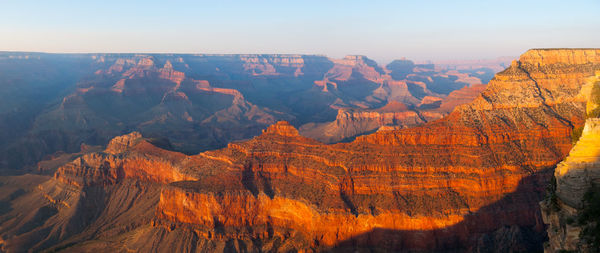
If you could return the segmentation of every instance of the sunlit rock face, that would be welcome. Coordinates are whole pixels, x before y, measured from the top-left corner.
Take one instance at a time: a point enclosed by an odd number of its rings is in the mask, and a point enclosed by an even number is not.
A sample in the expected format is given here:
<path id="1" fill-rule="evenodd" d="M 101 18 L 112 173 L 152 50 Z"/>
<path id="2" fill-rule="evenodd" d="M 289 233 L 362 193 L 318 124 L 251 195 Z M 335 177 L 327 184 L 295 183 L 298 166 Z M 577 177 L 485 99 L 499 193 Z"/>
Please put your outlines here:
<path id="1" fill-rule="evenodd" d="M 366 133 L 390 127 L 398 129 L 412 127 L 421 125 L 425 123 L 439 119 L 449 114 L 456 106 L 468 103 L 475 99 L 485 88 L 485 85 L 478 84 L 451 92 L 447 97 L 443 98 L 432 96 L 425 96 L 421 101 L 417 100 L 406 91 L 407 99 L 400 99 L 408 104 L 393 100 L 384 106 L 376 109 L 338 109 L 338 113 L 335 121 L 331 122 L 318 124 L 312 123 L 304 125 L 299 129 L 302 135 L 313 138 L 325 143 L 334 143 L 342 141 L 346 141 Z"/>
<path id="2" fill-rule="evenodd" d="M 596 201 L 591 193 L 597 193 L 600 180 L 600 121 L 597 112 L 600 107 L 600 72 L 594 78 L 590 78 L 587 86 L 583 89 L 589 97 L 587 105 L 587 119 L 579 137 L 575 134 L 574 141 L 576 142 L 566 158 L 555 167 L 553 181 L 547 193 L 547 197 L 540 203 L 544 221 L 548 225 L 547 230 L 549 240 L 545 246 L 545 252 L 553 252 L 563 250 L 581 252 L 596 252 L 599 246 L 594 244 L 590 237 L 596 232 L 590 226 L 595 226 L 594 217 L 589 213 Z"/>
<path id="3" fill-rule="evenodd" d="M 379 67 L 371 60 L 363 56 L 348 56 L 341 60 L 334 60 L 334 67 L 326 73 L 323 80 L 315 81 L 315 85 L 322 89 L 323 93 L 334 94 L 350 90 L 365 94 L 365 89 L 369 85 L 357 85 L 356 80 L 359 78 L 376 85 L 364 101 L 358 101 L 353 99 L 336 101 L 331 107 L 337 110 L 337 116 L 334 121 L 321 123 L 313 122 L 302 125 L 299 130 L 303 135 L 327 143 L 332 143 L 352 141 L 355 137 L 376 131 L 381 128 L 393 128 L 398 129 L 416 126 L 439 119 L 449 114 L 455 106 L 470 102 L 485 88 L 485 84 L 490 78 L 484 78 L 490 73 L 483 71 L 474 71 L 481 74 L 460 73 L 460 71 L 437 68 L 432 64 L 415 64 L 409 60 L 396 60 L 384 67 Z"/>
<path id="4" fill-rule="evenodd" d="M 581 136 L 568 155 L 556 168 L 554 174 L 556 182 L 555 189 L 550 189 L 554 192 L 549 193 L 554 199 L 550 198 L 540 203 L 541 204 L 544 221 L 548 226 L 548 230 L 549 241 L 544 249 L 548 252 L 554 252 L 560 250 L 564 250 L 594 252 L 589 247 L 589 243 L 581 239 L 580 235 L 586 224 L 579 224 L 577 220 L 579 215 L 584 207 L 583 200 L 586 193 L 592 189 L 594 183 L 597 184 L 600 180 L 600 118 L 593 118 L 587 120 Z"/>
<path id="5" fill-rule="evenodd" d="M 332 175 L 318 181 L 313 178 L 303 180 L 321 186 L 312 187 L 339 197 L 342 201 L 338 204 L 351 217 L 370 217 L 375 220 L 396 213 L 405 214 L 417 221 L 409 222 L 397 216 L 391 220 L 403 220 L 397 225 L 385 225 L 380 222 L 357 221 L 356 225 L 339 227 L 333 240 L 322 240 L 320 245 L 345 247 L 344 241 L 354 241 L 362 245 L 377 246 L 387 242 L 397 247 L 434 249 L 447 246 L 473 248 L 470 244 L 474 234 L 490 232 L 502 227 L 515 225 L 543 233 L 539 212 L 535 204 L 541 195 L 548 174 L 545 170 L 562 160 L 571 147 L 569 135 L 572 127 L 582 125 L 586 99 L 579 94 L 584 81 L 600 67 L 598 59 L 572 60 L 571 54 L 578 55 L 577 51 L 561 50 L 558 55 L 564 55 L 561 61 L 535 63 L 528 60 L 527 55 L 547 52 L 534 50 L 526 53 L 523 61 L 518 61 L 494 78 L 484 93 L 471 103 L 460 107 L 444 119 L 419 127 L 402 130 L 382 131 L 358 138 L 354 142 L 329 146 L 305 143 L 302 139 L 289 139 L 266 134 L 249 142 L 232 144 L 228 149 L 215 152 L 214 157 L 231 157 L 230 152 L 243 156 L 241 160 L 227 159 L 253 174 L 257 182 L 257 189 L 272 193 L 274 197 L 290 193 L 283 187 L 293 181 L 285 178 L 295 174 L 300 178 L 307 170 L 316 175 Z M 388 229 L 398 231 L 424 231 L 419 233 L 405 233 L 402 239 L 391 240 L 383 236 L 368 236 L 378 229 Z M 418 245 L 416 234 L 426 235 L 427 241 L 436 241 L 440 244 Z M 318 229 L 306 233 L 314 238 L 327 238 L 331 237 Z M 485 207 L 499 203 L 501 208 L 491 210 Z M 454 233 L 429 232 L 445 229 Z M 315 201 L 315 205 L 323 205 L 324 201 Z M 309 195 L 297 198 L 309 200 Z"/>
<path id="6" fill-rule="evenodd" d="M 587 120 L 581 136 L 579 140 L 569 153 L 568 157 L 559 164 L 555 170 L 554 174 L 557 181 L 557 189 L 556 194 L 565 203 L 573 207 L 580 207 L 582 199 L 590 184 L 600 178 L 600 119 L 594 118 Z"/>
<path id="7" fill-rule="evenodd" d="M 109 185 L 118 183 L 126 179 L 139 179 L 143 181 L 166 183 L 196 179 L 188 175 L 179 167 L 177 167 L 173 164 L 185 157 L 183 154 L 169 151 L 158 148 L 147 141 L 137 131 L 126 135 L 116 137 L 110 141 L 107 147 L 103 152 L 86 154 L 63 166 L 59 167 L 54 176 L 59 181 L 79 187 L 101 185 Z"/>
<path id="8" fill-rule="evenodd" d="M 544 228 L 538 206 L 552 169 L 569 153 L 571 129 L 584 124 L 587 97 L 581 94 L 585 83 L 600 67 L 599 50 L 558 50 L 530 50 L 492 80 L 483 93 L 472 102 L 458 107 L 446 117 L 414 128 L 382 130 L 347 143 L 327 144 L 299 135 L 298 130 L 287 122 L 279 121 L 252 139 L 229 143 L 225 148 L 189 155 L 163 150 L 135 133 L 115 138 L 105 151 L 86 154 L 64 165 L 39 189 L 26 194 L 27 198 L 39 198 L 34 206 L 52 206 L 48 221 L 33 228 L 24 226 L 26 218 L 36 214 L 17 215 L 18 210 L 10 211 L 2 217 L 10 222 L 0 230 L 6 249 L 23 250 L 26 240 L 41 241 L 33 249 L 107 250 L 182 251 L 353 251 L 374 250 L 397 251 L 477 251 L 481 252 L 534 251 L 543 249 Z M 76 227 L 69 221 L 82 221 Z"/>

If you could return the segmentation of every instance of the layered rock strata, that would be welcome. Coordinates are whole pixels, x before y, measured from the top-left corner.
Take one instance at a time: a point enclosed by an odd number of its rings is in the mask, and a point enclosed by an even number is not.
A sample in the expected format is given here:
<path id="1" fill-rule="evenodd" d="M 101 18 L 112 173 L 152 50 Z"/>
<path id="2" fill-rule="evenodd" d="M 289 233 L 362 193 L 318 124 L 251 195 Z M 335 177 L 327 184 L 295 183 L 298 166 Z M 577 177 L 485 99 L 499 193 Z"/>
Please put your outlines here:
<path id="1" fill-rule="evenodd" d="M 351 142 L 328 145 L 302 136 L 289 123 L 281 121 L 269 127 L 260 135 L 250 140 L 230 143 L 227 147 L 190 156 L 157 148 L 135 134 L 115 139 L 106 151 L 85 155 L 58 169 L 52 183 L 61 186 L 53 190 L 71 189 L 71 194 L 82 192 L 79 200 L 99 211 L 92 220 L 100 222 L 112 216 L 121 217 L 118 212 L 101 211 L 111 203 L 91 202 L 90 195 L 102 193 L 105 201 L 112 200 L 111 195 L 128 197 L 127 191 L 139 191 L 147 202 L 125 201 L 128 210 L 144 210 L 140 218 L 107 227 L 97 225 L 68 230 L 54 240 L 54 244 L 38 245 L 37 249 L 56 247 L 76 251 L 109 247 L 115 250 L 165 251 L 172 249 L 191 251 L 337 251 L 385 250 L 390 251 L 540 251 L 544 233 L 540 212 L 536 205 L 542 196 L 552 168 L 565 157 L 571 148 L 570 136 L 573 128 L 584 125 L 586 100 L 582 88 L 590 76 L 600 69 L 600 50 L 530 50 L 503 72 L 499 73 L 473 102 L 460 106 L 445 118 L 414 128 L 383 131 L 360 137 Z M 2 238 L 10 249 L 22 249 L 24 239 L 35 237 L 2 228 Z M 57 216 L 69 216 L 73 210 L 85 211 L 67 200 L 68 205 L 57 211 Z M 56 232 L 40 229 L 35 234 L 47 239 Z M 42 228 L 51 228 L 49 221 Z M 61 198 L 51 197 L 59 204 Z"/>
<path id="2" fill-rule="evenodd" d="M 474 99 L 485 89 L 485 85 L 478 84 L 471 87 L 467 87 L 451 92 L 447 97 L 443 98 L 428 96 L 424 97 L 417 106 L 413 105 L 410 107 L 400 102 L 393 100 L 384 106 L 376 109 L 338 109 L 338 113 L 335 121 L 326 123 L 313 123 L 305 124 L 299 129 L 302 135 L 318 140 L 325 143 L 334 143 L 350 139 L 363 134 L 373 132 L 383 127 L 393 127 L 397 129 L 412 127 L 416 126 L 439 119 L 447 115 L 457 106 L 471 102 Z"/>
<path id="3" fill-rule="evenodd" d="M 600 73 L 595 78 L 590 80 L 590 98 L 587 104 L 588 117 L 578 139 L 566 158 L 555 167 L 553 181 L 548 191 L 546 199 L 540 203 L 544 220 L 548 226 L 547 230 L 549 239 L 545 248 L 546 252 L 568 251 L 587 252 L 595 252 L 600 248 L 588 237 L 595 232 L 592 227 L 597 226 L 598 218 L 590 215 L 590 205 L 594 205 L 597 200 L 593 198 L 594 194 L 598 194 L 597 190 L 600 183 L 600 120 L 596 112 L 600 107 L 600 83 L 597 81 Z"/>
<path id="4" fill-rule="evenodd" d="M 544 222 L 549 225 L 547 230 L 549 239 L 545 249 L 548 252 L 555 252 L 561 250 L 566 250 L 582 252 L 592 252 L 589 248 L 589 242 L 581 241 L 581 233 L 586 224 L 579 224 L 577 220 L 583 206 L 584 194 L 593 189 L 593 184 L 600 185 L 600 119 L 596 118 L 587 120 L 580 139 L 569 153 L 568 157 L 557 166 L 554 173 L 556 185 L 548 199 L 541 203 Z"/>

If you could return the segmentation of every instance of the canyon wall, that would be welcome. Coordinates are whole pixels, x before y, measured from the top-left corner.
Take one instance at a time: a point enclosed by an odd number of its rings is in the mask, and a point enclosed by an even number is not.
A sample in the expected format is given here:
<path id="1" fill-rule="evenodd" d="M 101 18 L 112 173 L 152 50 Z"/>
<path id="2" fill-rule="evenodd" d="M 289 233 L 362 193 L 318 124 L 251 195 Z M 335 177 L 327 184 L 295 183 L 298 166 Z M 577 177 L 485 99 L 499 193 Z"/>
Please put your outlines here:
<path id="1" fill-rule="evenodd" d="M 597 249 L 598 245 L 594 245 L 588 240 L 582 238 L 582 231 L 591 224 L 582 224 L 579 217 L 584 211 L 584 195 L 590 191 L 597 191 L 597 186 L 600 182 L 600 149 L 598 145 L 600 132 L 600 120 L 597 118 L 587 120 L 581 137 L 570 152 L 568 157 L 558 165 L 554 173 L 556 184 L 549 194 L 548 200 L 541 202 L 544 222 L 549 225 L 547 231 L 550 239 L 546 247 L 546 252 L 554 252 L 560 250 L 567 250 L 581 252 L 593 252 Z M 592 223 L 591 226 L 597 226 Z"/>
<path id="2" fill-rule="evenodd" d="M 600 250 L 598 230 L 598 220 L 597 209 L 600 201 L 598 197 L 600 182 L 600 120 L 598 113 L 600 106 L 600 72 L 596 72 L 596 77 L 591 79 L 584 89 L 588 92 L 587 114 L 588 118 L 583 128 L 576 129 L 573 135 L 573 141 L 576 142 L 566 158 L 556 166 L 552 183 L 548 190 L 546 198 L 540 204 L 544 220 L 549 225 L 547 229 L 549 240 L 545 246 L 545 252 L 567 251 L 586 252 L 596 252 Z"/>
<path id="3" fill-rule="evenodd" d="M 359 137 L 348 143 L 325 144 L 303 136 L 288 122 L 278 121 L 250 140 L 230 142 L 225 148 L 188 155 L 161 149 L 135 133 L 115 138 L 104 151 L 88 153 L 60 167 L 54 175 L 35 190 L 14 196 L 10 203 L 24 203 L 26 199 L 36 199 L 30 211 L 19 210 L 17 205 L 2 214 L 4 225 L 0 229 L 3 250 L 23 250 L 32 239 L 39 242 L 33 249 L 76 251 L 106 249 L 117 251 L 272 251 L 406 251 L 532 252 L 542 250 L 545 231 L 538 205 L 553 169 L 571 151 L 571 130 L 584 125 L 587 98 L 584 86 L 600 67 L 600 49 L 541 49 L 528 51 L 490 81 L 485 90 L 470 103 L 459 106 L 445 117 L 413 128 L 380 131 Z M 78 227 L 68 221 L 80 221 Z M 42 217 L 39 223 L 32 217 Z"/>
<path id="4" fill-rule="evenodd" d="M 397 101 L 393 100 L 384 106 L 376 109 L 339 109 L 335 121 L 324 123 L 309 123 L 302 126 L 299 129 L 302 135 L 318 140 L 325 143 L 334 143 L 342 141 L 348 141 L 358 136 L 381 129 L 390 128 L 396 129 L 412 127 L 421 125 L 425 123 L 439 119 L 447 115 L 457 106 L 471 102 L 474 99 L 485 89 L 485 85 L 479 84 L 457 90 L 450 93 L 447 97 L 443 98 L 432 96 L 426 96 L 418 103 L 407 105 Z"/>
<path id="5" fill-rule="evenodd" d="M 489 69 L 450 71 L 443 69 L 420 68 L 418 64 L 405 71 L 408 75 L 389 74 L 399 72 L 392 64 L 390 70 L 365 56 L 348 56 L 342 59 L 334 59 L 317 55 L 261 54 L 227 55 L 193 54 L 57 54 L 0 52 L 0 116 L 0 169 L 20 173 L 34 169 L 36 163 L 44 158 L 61 152 L 76 153 L 82 145 L 106 145 L 112 137 L 136 130 L 150 138 L 168 138 L 172 149 L 189 154 L 224 147 L 231 141 L 247 139 L 260 134 L 261 130 L 280 120 L 286 120 L 297 126 L 309 124 L 317 125 L 335 120 L 339 111 L 374 111 L 390 103 L 400 102 L 410 106 L 417 106 L 434 98 L 442 98 L 448 95 L 431 91 L 430 87 L 443 88 L 446 93 L 470 84 L 463 80 L 482 80 Z M 356 117 L 356 123 L 341 124 L 336 131 L 348 132 L 348 138 L 368 133 L 381 124 L 378 119 L 370 117 Z M 392 113 L 411 114 L 409 109 Z"/>

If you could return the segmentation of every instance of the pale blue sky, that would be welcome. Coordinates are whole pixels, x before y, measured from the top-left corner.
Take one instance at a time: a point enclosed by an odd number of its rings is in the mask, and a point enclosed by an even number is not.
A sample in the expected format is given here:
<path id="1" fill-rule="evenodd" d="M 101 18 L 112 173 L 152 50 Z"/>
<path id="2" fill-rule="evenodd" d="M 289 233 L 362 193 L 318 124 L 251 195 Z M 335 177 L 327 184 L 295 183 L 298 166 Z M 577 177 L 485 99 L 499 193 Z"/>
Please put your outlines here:
<path id="1" fill-rule="evenodd" d="M 600 0 L 581 0 L 559 1 L 550 0 L 460 1 L 424 0 L 416 1 L 329 1 L 325 0 L 293 1 L 234 1 L 230 0 L 210 1 L 136 1 L 116 0 L 92 1 L 76 0 L 36 1 L 24 0 L 12 1 L 0 0 L 0 51 L 84 52 L 257 53 L 285 53 L 324 54 L 335 58 L 350 54 L 363 54 L 383 63 L 403 56 L 416 60 L 477 59 L 504 56 L 517 56 L 530 47 L 600 47 Z"/>

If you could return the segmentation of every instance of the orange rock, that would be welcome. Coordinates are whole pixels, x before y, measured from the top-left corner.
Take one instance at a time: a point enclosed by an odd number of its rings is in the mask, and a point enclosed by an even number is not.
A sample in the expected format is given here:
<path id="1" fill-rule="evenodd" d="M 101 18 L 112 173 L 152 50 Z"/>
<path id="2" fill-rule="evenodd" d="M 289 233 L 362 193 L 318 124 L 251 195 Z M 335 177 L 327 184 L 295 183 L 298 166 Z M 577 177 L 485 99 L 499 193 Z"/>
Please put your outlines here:
<path id="1" fill-rule="evenodd" d="M 265 130 L 263 130 L 263 134 L 274 134 L 284 136 L 299 136 L 298 130 L 296 129 L 292 126 L 286 121 L 279 121 L 275 124 L 270 126 Z"/>
<path id="2" fill-rule="evenodd" d="M 58 169 L 55 178 L 74 185 L 96 184 L 114 184 L 125 178 L 171 184 L 163 189 L 156 211 L 155 226 L 168 226 L 171 231 L 192 231 L 197 236 L 214 241 L 250 238 L 260 241 L 278 237 L 298 249 L 319 251 L 339 247 L 352 250 L 362 247 L 376 247 L 387 250 L 427 250 L 474 249 L 482 235 L 500 231 L 505 227 L 527 227 L 535 233 L 543 233 L 537 204 L 544 191 L 544 181 L 549 175 L 547 169 L 553 168 L 571 149 L 571 128 L 584 124 L 586 98 L 579 93 L 587 79 L 600 69 L 599 50 L 561 50 L 529 50 L 521 59 L 496 76 L 473 102 L 460 106 L 444 118 L 418 127 L 378 132 L 357 138 L 354 142 L 327 145 L 299 135 L 297 130 L 287 122 L 280 121 L 264 130 L 263 134 L 250 140 L 231 143 L 225 148 L 190 156 L 159 149 L 142 140 L 136 134 L 115 138 L 105 152 L 86 155 Z M 361 60 L 358 56 L 343 60 L 348 64 Z"/>

